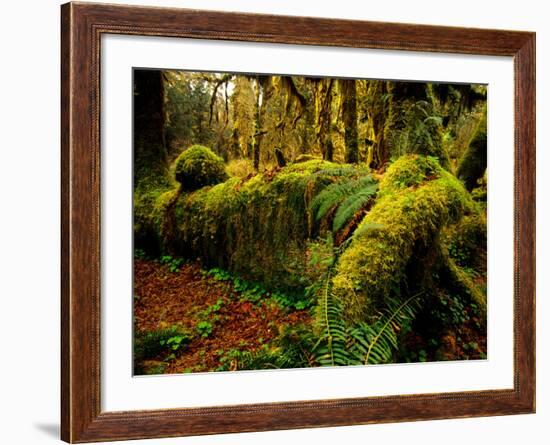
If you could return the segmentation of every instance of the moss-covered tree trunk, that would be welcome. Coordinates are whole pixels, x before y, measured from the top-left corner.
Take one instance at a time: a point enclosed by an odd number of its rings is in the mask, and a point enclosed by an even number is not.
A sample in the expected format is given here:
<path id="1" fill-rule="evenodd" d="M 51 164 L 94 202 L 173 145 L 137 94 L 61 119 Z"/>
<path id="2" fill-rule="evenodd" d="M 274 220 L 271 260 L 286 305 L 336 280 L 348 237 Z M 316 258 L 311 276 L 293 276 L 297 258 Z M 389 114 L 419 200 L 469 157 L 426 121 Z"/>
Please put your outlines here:
<path id="1" fill-rule="evenodd" d="M 167 163 L 167 154 L 165 144 L 164 127 L 165 123 L 164 106 L 164 87 L 163 72 L 155 70 L 134 70 L 134 157 L 136 182 L 139 181 L 142 170 L 146 169 L 149 171 L 153 170 L 157 172 L 165 170 Z"/>
<path id="2" fill-rule="evenodd" d="M 333 281 L 334 294 L 341 299 L 348 320 L 359 321 L 369 317 L 382 307 L 386 298 L 400 295 L 402 283 L 408 276 L 406 272 L 409 263 L 419 246 L 424 246 L 424 252 L 429 252 L 421 258 L 422 266 L 443 268 L 434 259 L 439 257 L 439 234 L 446 225 L 457 222 L 465 212 L 473 208 L 473 202 L 460 181 L 431 158 L 413 155 L 404 156 L 390 166 L 381 183 L 377 201 L 357 228 L 350 245 L 341 255 Z M 484 298 L 479 293 L 455 272 L 447 274 L 453 278 L 453 288 L 460 281 L 462 288 L 470 290 L 466 296 L 481 307 Z M 450 263 L 445 265 L 446 271 L 457 270 Z M 417 279 L 424 281 L 426 276 L 423 271 L 424 279 L 420 274 L 415 273 Z"/>
<path id="3" fill-rule="evenodd" d="M 343 79 L 339 81 L 340 85 L 341 98 L 342 102 L 342 115 L 345 128 L 345 163 L 356 163 L 359 161 L 358 142 L 357 115 L 357 103 L 356 99 L 357 93 L 356 80 L 352 79 Z"/>
<path id="4" fill-rule="evenodd" d="M 170 181 L 168 177 L 167 156 L 164 133 L 165 116 L 164 111 L 164 80 L 162 71 L 152 70 L 134 70 L 134 194 L 133 198 L 134 206 L 134 246 L 155 254 L 159 252 L 160 244 L 158 229 L 153 216 L 156 201 L 162 193 L 170 188 Z"/>
<path id="5" fill-rule="evenodd" d="M 371 167 L 377 169 L 383 167 L 392 157 L 397 158 L 405 154 L 419 154 L 437 157 L 444 168 L 449 169 L 450 165 L 448 154 L 443 144 L 442 135 L 443 130 L 442 121 L 434 106 L 433 99 L 428 84 L 411 82 L 369 81 L 367 100 L 369 108 L 369 119 L 375 138 L 372 149 L 371 162 Z"/>
<path id="6" fill-rule="evenodd" d="M 487 123 L 486 108 L 484 108 L 482 117 L 470 142 L 458 166 L 457 175 L 465 184 L 467 189 L 470 191 L 476 187 L 478 181 L 485 173 L 487 166 Z"/>

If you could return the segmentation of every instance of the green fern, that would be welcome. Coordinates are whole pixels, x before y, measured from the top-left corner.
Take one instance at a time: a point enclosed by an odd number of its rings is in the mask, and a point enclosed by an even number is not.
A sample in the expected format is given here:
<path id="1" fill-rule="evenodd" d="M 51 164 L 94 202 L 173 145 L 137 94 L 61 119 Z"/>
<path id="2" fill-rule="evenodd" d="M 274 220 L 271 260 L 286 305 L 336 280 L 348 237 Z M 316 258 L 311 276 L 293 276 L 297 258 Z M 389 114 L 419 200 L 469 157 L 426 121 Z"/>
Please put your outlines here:
<path id="1" fill-rule="evenodd" d="M 357 364 L 380 364 L 393 362 L 394 353 L 398 348 L 398 333 L 402 330 L 403 326 L 411 322 L 415 317 L 419 295 L 415 295 L 401 303 L 391 300 L 379 318 L 373 324 L 360 323 L 349 330 L 349 337 L 348 348 L 350 356 L 350 362 Z"/>
<path id="2" fill-rule="evenodd" d="M 349 196 L 339 205 L 333 221 L 333 232 L 336 232 L 342 228 L 356 213 L 359 210 L 365 206 L 371 201 L 377 190 L 377 183 L 372 183 L 360 189 L 355 193 Z"/>
<path id="3" fill-rule="evenodd" d="M 333 211 L 336 210 L 335 216 L 333 222 L 333 231 L 335 232 L 339 230 L 354 216 L 357 211 L 365 206 L 370 201 L 377 191 L 377 184 L 371 176 L 365 176 L 357 179 L 348 179 L 329 185 L 313 199 L 311 207 L 317 221 L 324 218 Z"/>
<path id="4" fill-rule="evenodd" d="M 340 302 L 335 297 L 332 292 L 331 285 L 331 274 L 330 271 L 327 275 L 318 304 L 317 311 L 318 325 L 320 332 L 319 339 L 313 349 L 317 362 L 323 366 L 345 366 L 348 361 L 348 355 L 345 347 L 347 339 L 346 325 L 342 316 L 343 310 Z"/>
<path id="5" fill-rule="evenodd" d="M 313 349 L 316 360 L 321 366 L 337 366 L 379 364 L 394 362 L 394 352 L 398 349 L 398 334 L 404 327 L 414 319 L 418 305 L 418 294 L 402 302 L 391 299 L 379 317 L 371 323 L 362 322 L 352 326 L 347 326 L 344 320 L 341 302 L 332 294 L 331 277 L 330 271 L 322 288 L 319 299 L 317 316 L 319 332 L 319 338 Z"/>

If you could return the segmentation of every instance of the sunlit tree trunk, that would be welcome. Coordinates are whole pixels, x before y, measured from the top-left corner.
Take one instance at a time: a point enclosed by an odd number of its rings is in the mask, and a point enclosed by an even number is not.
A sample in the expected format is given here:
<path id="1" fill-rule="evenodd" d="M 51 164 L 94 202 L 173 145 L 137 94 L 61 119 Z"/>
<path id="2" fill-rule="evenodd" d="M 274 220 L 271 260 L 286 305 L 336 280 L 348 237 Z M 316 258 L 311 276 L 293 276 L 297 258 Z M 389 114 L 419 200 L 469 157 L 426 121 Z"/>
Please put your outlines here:
<path id="1" fill-rule="evenodd" d="M 257 82 L 256 101 L 256 124 L 255 122 L 256 130 L 254 136 L 253 165 L 255 170 L 258 171 L 260 165 L 261 145 L 262 137 L 266 132 L 263 127 L 267 108 L 267 103 L 273 92 L 271 76 L 258 76 Z"/>
<path id="2" fill-rule="evenodd" d="M 332 117 L 332 112 L 331 108 L 332 104 L 332 95 L 333 79 L 321 79 L 317 81 L 315 103 L 317 121 L 316 132 L 317 140 L 319 144 L 322 155 L 324 160 L 332 161 L 333 159 L 334 150 L 331 133 Z"/>

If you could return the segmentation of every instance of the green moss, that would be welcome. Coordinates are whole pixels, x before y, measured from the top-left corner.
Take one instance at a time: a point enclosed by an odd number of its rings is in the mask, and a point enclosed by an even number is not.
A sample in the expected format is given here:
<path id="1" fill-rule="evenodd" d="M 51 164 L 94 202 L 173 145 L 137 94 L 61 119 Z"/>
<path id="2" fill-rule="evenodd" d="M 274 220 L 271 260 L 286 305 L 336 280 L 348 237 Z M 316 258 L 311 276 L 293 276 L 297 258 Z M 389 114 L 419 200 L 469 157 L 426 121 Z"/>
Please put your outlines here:
<path id="1" fill-rule="evenodd" d="M 457 175 L 465 184 L 467 189 L 471 191 L 475 188 L 479 179 L 483 177 L 487 167 L 487 117 L 485 109 L 475 132 L 458 166 Z"/>
<path id="2" fill-rule="evenodd" d="M 185 191 L 192 191 L 208 185 L 213 185 L 225 181 L 228 177 L 223 159 L 212 152 L 209 148 L 198 145 L 195 145 L 182 152 L 175 162 L 175 178 L 182 186 Z"/>
<path id="3" fill-rule="evenodd" d="M 237 159 L 229 161 L 226 167 L 226 171 L 230 177 L 246 178 L 255 174 L 256 173 L 253 166 L 253 162 L 248 159 Z"/>
<path id="4" fill-rule="evenodd" d="M 135 247 L 142 249 L 149 253 L 155 254 L 159 253 L 162 242 L 159 236 L 160 232 L 159 213 L 157 210 L 157 202 L 164 193 L 179 188 L 175 182 L 169 179 L 166 169 L 153 169 L 146 175 L 136 175 L 135 179 L 133 199 L 134 215 L 133 225 L 134 231 L 134 241 Z"/>
<path id="5" fill-rule="evenodd" d="M 475 303 L 478 312 L 483 318 L 482 322 L 485 322 L 487 301 L 486 300 L 486 294 L 475 284 L 470 276 L 449 257 L 444 254 L 443 261 L 443 266 L 441 269 L 442 277 L 445 281 L 448 288 L 454 291 L 470 300 L 470 303 Z"/>
<path id="6" fill-rule="evenodd" d="M 443 231 L 443 243 L 447 246 L 450 256 L 459 266 L 474 269 L 479 269 L 480 252 L 486 252 L 487 246 L 487 228 L 485 215 L 480 212 L 476 212 L 469 215 L 464 216 L 458 223 L 450 226 Z"/>
<path id="7" fill-rule="evenodd" d="M 466 209 L 472 205 L 470 197 L 459 180 L 439 166 L 434 159 L 414 155 L 402 157 L 390 167 L 380 185 L 379 197 L 374 206 L 359 225 L 349 247 L 341 255 L 333 281 L 335 294 L 342 300 L 346 315 L 349 319 L 358 320 L 374 313 L 375 309 L 383 304 L 385 298 L 397 294 L 406 276 L 406 267 L 417 245 L 422 244 L 429 246 L 443 226 L 458 221 Z"/>
<path id="8" fill-rule="evenodd" d="M 300 163 L 309 161 L 317 159 L 319 159 L 318 157 L 310 154 L 300 154 L 292 161 L 295 163 Z"/>
<path id="9" fill-rule="evenodd" d="M 309 278 L 303 275 L 306 269 L 308 240 L 318 237 L 324 230 L 322 224 L 315 221 L 311 209 L 311 203 L 314 197 L 328 185 L 343 179 L 342 170 L 348 174 L 365 175 L 369 171 L 319 160 L 312 160 L 299 164 L 293 164 L 281 169 L 261 173 L 247 180 L 233 178 L 211 187 L 205 187 L 190 194 L 181 195 L 175 204 L 176 234 L 173 241 L 179 254 L 201 259 L 206 265 L 220 267 L 240 274 L 247 279 L 261 282 L 270 288 L 293 289 L 302 288 L 309 283 Z"/>
<path id="10" fill-rule="evenodd" d="M 431 177 L 440 174 L 442 169 L 436 158 L 432 157 L 427 157 L 416 155 L 407 155 L 399 158 L 399 161 L 391 164 L 385 174 L 380 184 L 381 195 L 421 184 Z"/>
<path id="11" fill-rule="evenodd" d="M 287 173 L 293 172 L 306 173 L 310 174 L 325 170 L 343 167 L 351 170 L 354 167 L 347 165 L 343 165 L 324 160 L 316 158 L 302 162 L 291 164 L 285 167 L 284 171 Z"/>

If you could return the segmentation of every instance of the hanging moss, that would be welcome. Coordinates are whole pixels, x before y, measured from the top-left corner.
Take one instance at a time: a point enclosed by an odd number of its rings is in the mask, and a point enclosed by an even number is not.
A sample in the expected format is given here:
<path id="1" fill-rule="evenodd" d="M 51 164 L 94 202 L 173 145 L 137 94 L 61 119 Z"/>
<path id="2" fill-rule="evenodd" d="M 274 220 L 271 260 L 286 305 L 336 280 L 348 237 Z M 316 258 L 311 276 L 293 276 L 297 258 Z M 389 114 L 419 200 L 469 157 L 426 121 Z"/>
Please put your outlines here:
<path id="1" fill-rule="evenodd" d="M 461 183 L 452 175 L 440 167 L 435 159 L 410 154 L 401 158 L 390 166 L 380 185 L 379 196 L 374 206 L 359 225 L 349 247 L 342 253 L 337 269 L 337 273 L 333 279 L 334 290 L 343 303 L 346 315 L 349 319 L 358 320 L 373 314 L 377 307 L 382 306 L 385 298 L 399 293 L 403 281 L 406 277 L 406 266 L 417 244 L 429 245 L 444 225 L 458 221 L 466 209 L 473 205 L 471 199 Z"/>
<path id="2" fill-rule="evenodd" d="M 230 177 L 246 178 L 247 177 L 252 176 L 256 173 L 254 169 L 252 161 L 248 159 L 236 159 L 228 162 L 226 167 L 226 171 Z"/>
<path id="3" fill-rule="evenodd" d="M 487 114 L 486 107 L 483 112 L 482 117 L 472 138 L 458 166 L 457 175 L 465 184 L 467 189 L 471 191 L 475 188 L 479 179 L 483 177 L 487 167 Z"/>
<path id="4" fill-rule="evenodd" d="M 182 186 L 185 191 L 192 191 L 208 185 L 213 185 L 225 181 L 228 177 L 223 159 L 212 152 L 209 148 L 198 145 L 195 145 L 182 152 L 175 162 L 175 178 Z"/>

